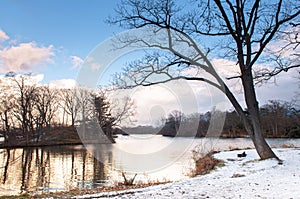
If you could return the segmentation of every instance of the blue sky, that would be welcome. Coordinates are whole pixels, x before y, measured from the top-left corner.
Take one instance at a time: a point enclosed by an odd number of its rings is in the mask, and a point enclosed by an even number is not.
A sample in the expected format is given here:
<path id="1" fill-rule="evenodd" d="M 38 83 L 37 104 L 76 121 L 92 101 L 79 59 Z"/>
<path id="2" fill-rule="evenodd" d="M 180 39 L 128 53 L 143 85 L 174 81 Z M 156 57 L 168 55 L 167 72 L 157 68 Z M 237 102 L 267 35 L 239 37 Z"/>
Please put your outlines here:
<path id="1" fill-rule="evenodd" d="M 4 31 L 9 38 L 2 43 L 1 46 L 7 48 L 18 45 L 22 43 L 27 43 L 34 42 L 36 48 L 49 47 L 54 55 L 50 56 L 51 61 L 38 63 L 42 66 L 36 66 L 33 71 L 34 72 L 45 74 L 44 78 L 44 82 L 48 82 L 56 79 L 69 78 L 75 78 L 77 70 L 72 69 L 72 60 L 71 56 L 75 56 L 84 59 L 100 42 L 121 31 L 118 27 L 107 24 L 103 21 L 110 15 L 113 15 L 113 9 L 117 6 L 118 0 L 75 0 L 77 1 L 69 0 L 25 0 L 1 0 L 0 13 L 0 30 Z"/>

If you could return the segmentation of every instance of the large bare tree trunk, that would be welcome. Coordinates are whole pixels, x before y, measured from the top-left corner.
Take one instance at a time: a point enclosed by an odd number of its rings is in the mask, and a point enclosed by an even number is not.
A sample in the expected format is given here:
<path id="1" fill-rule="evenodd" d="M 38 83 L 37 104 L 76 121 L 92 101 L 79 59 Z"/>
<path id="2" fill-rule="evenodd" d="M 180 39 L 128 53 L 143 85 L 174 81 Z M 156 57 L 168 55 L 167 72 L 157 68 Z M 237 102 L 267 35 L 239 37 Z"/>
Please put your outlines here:
<path id="1" fill-rule="evenodd" d="M 246 128 L 246 130 L 251 138 L 254 144 L 258 154 L 262 160 L 263 159 L 274 158 L 279 159 L 272 150 L 266 141 L 263 136 L 263 132 L 261 126 L 259 110 L 259 103 L 258 103 L 255 91 L 253 79 L 252 75 L 252 71 L 248 69 L 247 69 L 243 71 L 242 80 L 244 91 L 244 95 L 246 104 L 248 109 L 246 115 L 245 115 L 248 119 L 244 119 L 244 124 Z M 250 123 L 250 126 L 249 124 L 245 124 L 245 122 Z"/>
<path id="2" fill-rule="evenodd" d="M 253 130 L 253 136 L 251 137 L 254 144 L 257 152 L 261 159 L 275 158 L 279 160 L 279 159 L 271 149 L 267 142 L 266 141 L 263 136 L 262 131 L 259 125 L 253 125 L 254 129 Z"/>
<path id="3" fill-rule="evenodd" d="M 263 132 L 261 128 L 260 116 L 259 111 L 259 106 L 256 97 L 254 86 L 253 79 L 251 79 L 252 76 L 251 71 L 241 79 L 244 85 L 244 93 L 246 103 L 248 110 L 246 111 L 243 110 L 239 103 L 225 83 L 223 83 L 224 88 L 224 92 L 234 107 L 243 123 L 244 126 L 248 134 L 252 140 L 257 152 L 261 159 L 275 158 L 279 160 L 279 159 L 274 153 L 268 144 L 263 136 Z"/>

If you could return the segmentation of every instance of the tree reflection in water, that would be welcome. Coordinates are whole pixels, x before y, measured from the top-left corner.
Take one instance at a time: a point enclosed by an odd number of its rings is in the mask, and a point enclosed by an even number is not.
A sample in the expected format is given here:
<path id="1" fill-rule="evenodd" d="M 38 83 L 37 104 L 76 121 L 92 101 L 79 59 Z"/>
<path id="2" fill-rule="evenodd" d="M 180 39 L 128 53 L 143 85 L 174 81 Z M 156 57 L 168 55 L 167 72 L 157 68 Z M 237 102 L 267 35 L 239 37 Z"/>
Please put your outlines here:
<path id="1" fill-rule="evenodd" d="M 0 149 L 0 178 L 1 182 L 0 187 L 0 195 L 10 195 L 25 192 L 34 192 L 38 191 L 45 192 L 49 191 L 66 190 L 77 188 L 92 188 L 101 186 L 107 179 L 107 169 L 104 164 L 93 157 L 101 155 L 101 151 L 95 151 L 94 154 L 89 153 L 83 146 L 79 145 L 75 146 L 60 146 L 50 147 L 30 148 L 8 149 Z M 107 160 L 112 159 L 111 157 L 107 157 Z"/>
<path id="2" fill-rule="evenodd" d="M 127 136 L 119 138 L 117 144 L 111 145 L 100 144 L 98 145 L 55 146 L 51 147 L 8 149 L 0 149 L 0 195 L 11 195 L 20 193 L 22 191 L 41 191 L 45 192 L 52 191 L 67 190 L 76 188 L 85 189 L 97 187 L 101 186 L 105 183 L 111 183 L 111 180 L 122 181 L 124 180 L 120 173 L 123 171 L 130 175 L 134 172 L 140 171 L 135 182 L 149 182 L 149 180 L 179 180 L 188 177 L 183 173 L 192 167 L 191 158 L 186 147 L 188 143 L 192 143 L 190 150 L 197 146 L 208 146 L 208 148 L 214 147 L 215 150 L 227 150 L 231 148 L 253 148 L 253 144 L 250 139 L 245 138 L 229 139 L 207 138 L 196 139 L 190 138 L 176 138 L 178 144 L 174 147 L 157 151 L 160 146 L 169 146 L 170 142 L 175 142 L 174 138 L 150 135 L 152 137 L 145 139 L 144 135 L 136 136 Z M 300 139 L 268 139 L 268 141 L 273 147 L 290 146 L 300 146 Z M 157 171 L 153 172 L 147 169 L 148 163 L 158 163 L 159 166 L 163 163 L 172 163 L 164 168 L 160 167 Z M 147 152 L 147 156 L 140 160 L 140 156 L 134 159 L 127 155 L 132 152 Z M 188 152 L 183 154 L 184 151 Z"/>

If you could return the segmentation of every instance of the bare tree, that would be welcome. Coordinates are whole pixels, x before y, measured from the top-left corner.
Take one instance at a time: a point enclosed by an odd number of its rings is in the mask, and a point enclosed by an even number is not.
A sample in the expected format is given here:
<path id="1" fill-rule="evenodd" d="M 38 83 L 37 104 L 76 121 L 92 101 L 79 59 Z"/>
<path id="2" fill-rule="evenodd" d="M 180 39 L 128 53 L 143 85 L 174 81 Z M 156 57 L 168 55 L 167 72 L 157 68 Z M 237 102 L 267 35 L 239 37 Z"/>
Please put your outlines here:
<path id="1" fill-rule="evenodd" d="M 265 53 L 272 42 L 276 40 L 281 30 L 288 29 L 290 20 L 299 20 L 300 6 L 296 1 L 280 0 L 271 1 L 249 0 L 204 0 L 194 1 L 192 6 L 186 5 L 186 9 L 182 9 L 183 5 L 176 4 L 176 1 L 168 0 L 153 1 L 149 0 L 125 0 L 116 9 L 117 16 L 108 20 L 111 24 L 117 24 L 126 28 L 133 28 L 150 27 L 161 34 L 165 34 L 164 41 L 150 41 L 146 38 L 128 37 L 118 39 L 125 45 L 138 44 L 147 47 L 158 48 L 166 51 L 170 54 L 154 54 L 148 55 L 142 60 L 130 64 L 123 73 L 116 75 L 116 84 L 126 88 L 139 85 L 148 86 L 159 83 L 180 79 L 205 82 L 221 90 L 227 97 L 234 107 L 242 121 L 245 128 L 252 140 L 261 159 L 265 159 L 277 157 L 264 139 L 260 121 L 259 106 L 255 90 L 255 77 L 273 76 L 296 66 L 292 65 L 284 65 L 290 62 L 281 62 L 281 67 L 277 70 L 259 70 L 258 74 L 253 76 L 255 63 L 264 63 L 269 55 Z M 244 110 L 226 83 L 226 79 L 221 78 L 207 58 L 207 54 L 210 50 L 204 53 L 197 44 L 198 40 L 207 37 L 219 37 L 222 41 L 219 46 L 224 49 L 220 51 L 228 58 L 235 61 L 240 72 L 238 76 L 227 77 L 227 80 L 238 78 L 241 82 L 247 111 Z M 162 81 L 153 81 L 152 75 L 166 75 Z M 194 76 L 182 73 L 188 69 L 194 69 Z M 211 78 L 198 77 L 205 72 L 209 74 Z M 178 43 L 185 46 L 188 50 L 178 47 Z M 132 84 L 128 86 L 128 79 Z M 122 77 L 126 76 L 126 82 Z"/>
<path id="2" fill-rule="evenodd" d="M 24 134 L 26 141 L 27 145 L 29 141 L 34 132 L 34 110 L 36 93 L 36 87 L 31 81 L 30 76 L 22 75 L 20 76 L 16 76 L 12 79 L 16 86 L 15 95 L 15 104 L 13 112 L 14 116 L 20 124 L 22 130 L 23 136 Z"/>
<path id="3" fill-rule="evenodd" d="M 122 121 L 129 118 L 130 117 L 134 114 L 134 108 L 133 110 L 134 105 L 133 101 L 129 98 L 126 97 L 122 99 L 113 99 L 109 100 L 107 95 L 105 91 L 101 90 L 95 94 L 92 95 L 94 102 L 94 110 L 95 110 L 94 114 L 97 119 L 97 121 L 108 138 L 110 138 L 113 142 L 113 129 L 118 127 Z"/>
<path id="4" fill-rule="evenodd" d="M 234 138 L 238 136 L 242 136 L 244 131 L 243 127 L 241 123 L 237 113 L 234 111 L 230 112 L 230 111 L 226 113 L 226 119 L 224 124 L 223 135 L 224 137 L 224 134 L 230 137 Z"/>
<path id="5" fill-rule="evenodd" d="M 261 119 L 263 128 L 266 134 L 272 137 L 296 137 L 299 131 L 299 110 L 298 110 L 293 107 L 292 103 L 277 101 L 276 100 L 272 100 L 268 103 L 261 107 Z"/>
<path id="6" fill-rule="evenodd" d="M 36 119 L 36 131 L 37 141 L 39 141 L 39 137 L 43 135 L 44 134 L 44 130 L 49 130 L 50 127 L 53 119 L 57 110 L 58 105 L 57 104 L 57 99 L 56 90 L 48 88 L 50 87 L 48 86 L 41 86 L 36 89 L 35 106 L 37 112 Z"/>
<path id="7" fill-rule="evenodd" d="M 94 115 L 93 114 L 94 105 L 93 103 L 93 99 L 92 95 L 93 91 L 86 88 L 84 88 L 78 87 L 80 88 L 76 88 L 75 94 L 76 96 L 76 100 L 79 107 L 79 114 L 80 114 L 78 118 L 79 121 L 88 121 L 92 119 Z"/>
<path id="8" fill-rule="evenodd" d="M 10 133 L 11 127 L 13 124 L 13 114 L 12 112 L 14 104 L 14 96 L 12 92 L 11 86 L 5 84 L 1 82 L 0 83 L 1 90 L 0 97 L 0 117 L 2 121 L 2 129 L 1 129 L 3 132 L 4 142 L 7 142 Z"/>
<path id="9" fill-rule="evenodd" d="M 63 111 L 63 117 L 65 113 L 66 113 L 71 116 L 71 126 L 74 127 L 78 114 L 79 110 L 79 106 L 76 93 L 76 89 L 75 88 L 73 89 L 65 89 L 61 90 L 61 95 L 60 106 L 62 107 Z M 62 122 L 64 125 L 64 121 Z M 62 119 L 64 120 L 64 118 Z"/>
<path id="10" fill-rule="evenodd" d="M 114 118 L 112 122 L 112 126 L 114 127 L 118 127 L 125 122 L 127 123 L 125 124 L 131 124 L 135 122 L 131 117 L 135 115 L 135 104 L 133 100 L 131 98 L 127 97 L 122 98 L 118 99 L 109 99 L 109 97 L 105 95 L 105 91 L 104 93 L 100 95 L 104 95 L 109 104 L 109 115 L 110 115 Z"/>

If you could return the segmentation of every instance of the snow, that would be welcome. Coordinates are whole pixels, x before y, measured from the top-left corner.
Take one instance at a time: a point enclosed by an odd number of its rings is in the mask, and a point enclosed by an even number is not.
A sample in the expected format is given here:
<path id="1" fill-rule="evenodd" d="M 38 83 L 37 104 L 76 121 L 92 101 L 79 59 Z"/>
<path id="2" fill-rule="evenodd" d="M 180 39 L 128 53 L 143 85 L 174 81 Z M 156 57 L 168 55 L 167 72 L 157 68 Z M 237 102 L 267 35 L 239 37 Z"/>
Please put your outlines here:
<path id="1" fill-rule="evenodd" d="M 133 198 L 162 198 L 160 199 L 169 198 L 177 199 L 186 198 L 195 198 L 199 199 L 204 198 L 285 198 L 300 198 L 300 148 L 294 148 L 292 149 L 274 149 L 274 152 L 283 160 L 283 164 L 278 164 L 278 161 L 274 159 L 260 161 L 258 156 L 255 150 L 226 151 L 214 155 L 215 157 L 224 161 L 226 165 L 213 171 L 209 174 L 171 183 L 144 188 L 95 194 L 91 195 L 78 196 L 75 198 L 122 198 L 126 199 Z M 238 158 L 237 154 L 245 151 L 247 155 L 245 158 Z"/>

